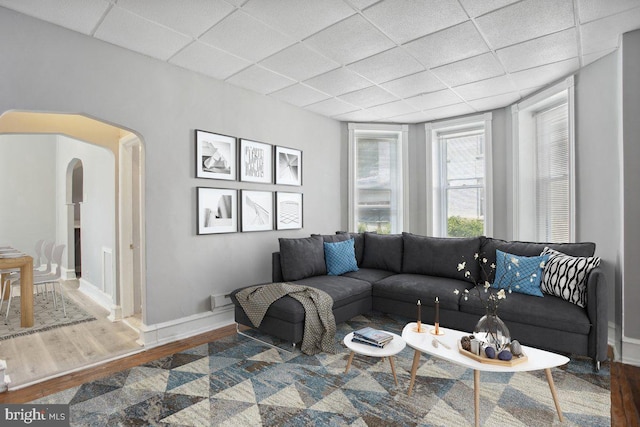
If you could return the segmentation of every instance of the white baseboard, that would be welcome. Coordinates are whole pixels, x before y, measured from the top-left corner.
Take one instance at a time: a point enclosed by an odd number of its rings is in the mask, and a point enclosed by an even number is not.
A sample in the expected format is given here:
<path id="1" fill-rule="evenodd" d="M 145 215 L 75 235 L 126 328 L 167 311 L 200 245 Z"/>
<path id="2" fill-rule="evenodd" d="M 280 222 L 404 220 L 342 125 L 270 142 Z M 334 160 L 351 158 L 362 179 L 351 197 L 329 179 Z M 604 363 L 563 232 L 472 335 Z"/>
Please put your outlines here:
<path id="1" fill-rule="evenodd" d="M 79 291 L 81 292 L 110 313 L 108 317 L 111 321 L 118 320 L 118 313 L 119 307 L 114 305 L 111 296 L 106 294 L 85 279 L 81 278 L 79 280 Z M 120 316 L 121 319 L 121 313 Z"/>
<path id="2" fill-rule="evenodd" d="M 142 325 L 140 328 L 140 338 L 139 343 L 146 348 L 150 348 L 182 339 L 188 338 L 197 335 L 230 325 L 234 323 L 234 310 L 233 305 L 223 307 L 210 311 L 166 322 L 150 325 Z"/>
<path id="3" fill-rule="evenodd" d="M 622 336 L 622 341 L 621 362 L 627 364 L 636 366 L 640 366 L 640 339 L 630 338 Z"/>
<path id="4" fill-rule="evenodd" d="M 75 269 L 70 269 L 63 267 L 62 267 L 61 271 L 62 279 L 65 280 L 72 280 L 76 279 L 76 274 Z"/>

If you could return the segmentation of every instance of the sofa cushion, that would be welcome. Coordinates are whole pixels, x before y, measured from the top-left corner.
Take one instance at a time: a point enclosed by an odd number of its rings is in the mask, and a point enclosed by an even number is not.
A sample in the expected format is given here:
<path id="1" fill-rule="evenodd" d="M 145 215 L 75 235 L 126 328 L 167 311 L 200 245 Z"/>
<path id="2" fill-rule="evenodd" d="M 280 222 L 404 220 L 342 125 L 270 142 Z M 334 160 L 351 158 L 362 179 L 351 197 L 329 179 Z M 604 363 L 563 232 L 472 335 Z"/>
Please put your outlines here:
<path id="1" fill-rule="evenodd" d="M 600 264 L 600 257 L 573 257 L 547 247 L 542 254 L 548 254 L 550 257 L 544 269 L 542 281 L 542 291 L 546 293 L 559 297 L 569 302 L 576 304 L 581 307 L 586 307 L 587 299 L 587 293 L 586 282 L 589 272 Z"/>
<path id="2" fill-rule="evenodd" d="M 364 254 L 361 266 L 365 268 L 369 268 L 387 270 L 398 273 L 402 272 L 402 261 L 403 243 L 402 236 L 398 234 L 388 235 L 381 235 L 373 233 L 364 233 Z"/>
<path id="3" fill-rule="evenodd" d="M 471 282 L 479 277 L 480 268 L 474 257 L 480 250 L 480 238 L 441 238 L 420 236 L 404 232 L 402 236 L 403 240 L 403 251 L 402 272 L 410 274 L 420 274 L 464 280 Z M 458 271 L 457 264 L 466 262 L 465 269 Z M 465 277 L 465 271 L 470 271 L 471 277 Z"/>
<path id="4" fill-rule="evenodd" d="M 344 273 L 356 271 L 358 270 L 355 254 L 354 239 L 351 239 L 339 242 L 323 242 L 327 270 L 327 274 L 335 276 L 344 274 Z"/>
<path id="5" fill-rule="evenodd" d="M 326 268 L 324 254 L 323 240 L 321 236 L 313 236 L 306 238 L 279 238 L 280 250 L 280 261 L 282 269 L 282 276 L 284 281 L 293 281 L 309 277 L 326 274 Z"/>
<path id="6" fill-rule="evenodd" d="M 393 300 L 407 302 L 416 304 L 417 300 L 421 300 L 421 304 L 426 305 L 433 305 L 436 296 L 439 298 L 440 309 L 454 310 L 458 310 L 459 298 L 454 292 L 455 288 L 460 290 L 474 286 L 469 283 L 454 279 L 430 276 L 411 274 L 396 274 L 388 277 L 374 283 L 372 293 L 373 297 L 387 298 Z"/>
<path id="7" fill-rule="evenodd" d="M 385 278 L 390 276 L 394 274 L 393 272 L 386 270 L 381 270 L 365 268 L 359 268 L 358 271 L 346 273 L 344 276 L 358 279 L 366 281 L 370 283 L 374 283 Z"/>
<path id="8" fill-rule="evenodd" d="M 491 287 L 539 297 L 544 297 L 540 286 L 544 267 L 549 258 L 548 255 L 529 257 L 515 255 L 496 250 L 496 260 L 495 281 Z"/>
<path id="9" fill-rule="evenodd" d="M 496 262 L 496 250 L 499 250 L 516 255 L 525 256 L 539 256 L 546 246 L 571 256 L 577 256 L 588 257 L 593 256 L 595 249 L 595 243 L 590 242 L 574 243 L 539 243 L 516 241 L 506 241 L 498 239 L 486 237 L 481 238 L 480 254 L 488 259 L 489 264 Z M 494 283 L 494 274 L 490 273 L 488 281 Z"/>
<path id="10" fill-rule="evenodd" d="M 364 233 L 352 233 L 341 231 L 339 231 L 335 234 L 345 240 L 352 238 L 355 240 L 355 250 L 356 258 L 358 266 L 362 266 L 364 255 Z"/>
<path id="11" fill-rule="evenodd" d="M 569 303 L 557 297 L 548 295 L 543 298 L 538 298 L 524 294 L 512 293 L 507 295 L 507 299 L 501 300 L 497 314 L 509 328 L 509 322 L 516 322 L 540 327 L 551 330 L 557 330 L 586 335 L 590 332 L 591 325 L 585 309 Z M 478 293 L 472 290 L 467 300 L 460 298 L 460 311 L 477 315 L 479 320 L 486 312 L 484 301 L 480 300 Z M 519 338 L 513 335 L 514 340 Z"/>

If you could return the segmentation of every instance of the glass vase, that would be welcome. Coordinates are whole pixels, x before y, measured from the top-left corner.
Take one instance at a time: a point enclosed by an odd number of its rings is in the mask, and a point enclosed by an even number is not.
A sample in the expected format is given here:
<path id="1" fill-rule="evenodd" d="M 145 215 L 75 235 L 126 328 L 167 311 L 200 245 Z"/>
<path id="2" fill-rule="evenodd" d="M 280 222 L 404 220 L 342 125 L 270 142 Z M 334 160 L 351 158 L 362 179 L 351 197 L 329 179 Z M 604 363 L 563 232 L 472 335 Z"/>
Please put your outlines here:
<path id="1" fill-rule="evenodd" d="M 487 345 L 494 347 L 498 351 L 499 351 L 507 347 L 511 342 L 511 338 L 509 330 L 503 321 L 494 313 L 488 313 L 479 320 L 474 329 L 473 333 L 476 339 Z"/>

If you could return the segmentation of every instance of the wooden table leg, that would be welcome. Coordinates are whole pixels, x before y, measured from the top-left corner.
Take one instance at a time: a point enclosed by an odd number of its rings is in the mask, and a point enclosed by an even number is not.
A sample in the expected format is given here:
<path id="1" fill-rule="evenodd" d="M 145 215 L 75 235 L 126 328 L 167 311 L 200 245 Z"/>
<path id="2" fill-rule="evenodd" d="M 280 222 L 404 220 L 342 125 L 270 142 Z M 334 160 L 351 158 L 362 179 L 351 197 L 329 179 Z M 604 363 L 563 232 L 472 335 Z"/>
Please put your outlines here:
<path id="1" fill-rule="evenodd" d="M 480 370 L 474 370 L 474 399 L 475 421 L 475 426 L 478 427 L 480 426 L 480 416 L 479 412 L 480 404 Z"/>
<path id="2" fill-rule="evenodd" d="M 411 376 L 410 383 L 408 391 L 408 395 L 411 396 L 415 380 L 416 373 L 418 366 L 421 354 L 421 352 L 417 350 L 415 350 L 414 354 L 412 367 L 411 372 Z"/>
<path id="3" fill-rule="evenodd" d="M 389 356 L 388 358 L 391 368 L 395 382 L 395 383 L 397 387 L 398 383 L 395 368 L 393 360 L 393 356 Z"/>
<path id="4" fill-rule="evenodd" d="M 558 398 L 557 393 L 552 376 L 551 369 L 547 368 L 545 371 L 546 376 L 551 392 L 554 402 L 559 418 L 560 422 L 563 422 L 563 415 L 560 406 Z"/>
<path id="5" fill-rule="evenodd" d="M 20 281 L 21 287 L 21 327 L 33 327 L 34 323 L 33 308 L 33 262 L 30 258 L 25 264 L 20 267 L 21 273 Z"/>
<path id="6" fill-rule="evenodd" d="M 355 352 L 351 351 L 346 367 L 345 372 L 346 374 L 349 371 L 351 364 L 355 354 Z"/>

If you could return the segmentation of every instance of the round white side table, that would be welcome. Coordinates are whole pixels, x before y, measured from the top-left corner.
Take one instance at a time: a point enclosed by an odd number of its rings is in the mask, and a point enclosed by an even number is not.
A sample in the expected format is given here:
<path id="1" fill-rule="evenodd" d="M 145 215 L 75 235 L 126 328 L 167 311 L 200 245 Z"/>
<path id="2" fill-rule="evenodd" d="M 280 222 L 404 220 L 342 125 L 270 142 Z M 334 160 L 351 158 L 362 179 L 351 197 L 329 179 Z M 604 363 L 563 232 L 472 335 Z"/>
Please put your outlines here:
<path id="1" fill-rule="evenodd" d="M 405 348 L 406 344 L 402 337 L 391 332 L 383 331 L 392 335 L 394 339 L 382 348 L 370 345 L 352 341 L 353 336 L 353 332 L 345 336 L 343 341 L 346 347 L 351 350 L 351 352 L 346 366 L 345 373 L 349 371 L 353 358 L 356 353 L 360 355 L 383 358 L 387 357 L 388 358 L 396 385 L 398 384 L 395 368 L 393 360 L 393 356 L 399 353 Z"/>

